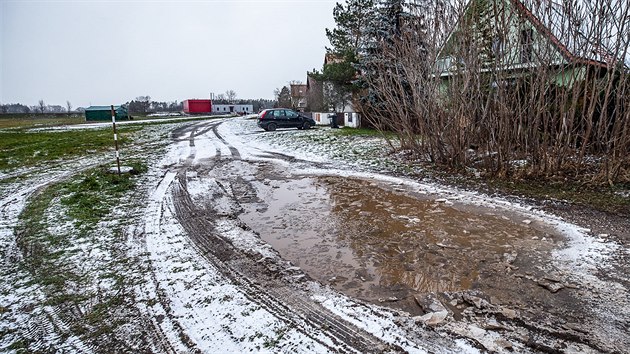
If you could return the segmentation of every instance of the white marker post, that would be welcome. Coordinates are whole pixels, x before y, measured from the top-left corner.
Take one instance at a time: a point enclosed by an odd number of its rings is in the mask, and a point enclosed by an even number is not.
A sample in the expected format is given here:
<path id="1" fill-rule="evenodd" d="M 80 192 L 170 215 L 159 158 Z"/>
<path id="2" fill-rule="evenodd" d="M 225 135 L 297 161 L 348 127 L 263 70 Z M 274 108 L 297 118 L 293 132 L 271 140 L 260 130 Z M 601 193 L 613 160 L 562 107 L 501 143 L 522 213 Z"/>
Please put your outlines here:
<path id="1" fill-rule="evenodd" d="M 117 165 L 118 175 L 120 176 L 121 174 L 118 145 L 117 132 L 116 126 L 114 105 L 111 105 L 111 111 L 113 128 L 114 134 L 115 150 Z"/>

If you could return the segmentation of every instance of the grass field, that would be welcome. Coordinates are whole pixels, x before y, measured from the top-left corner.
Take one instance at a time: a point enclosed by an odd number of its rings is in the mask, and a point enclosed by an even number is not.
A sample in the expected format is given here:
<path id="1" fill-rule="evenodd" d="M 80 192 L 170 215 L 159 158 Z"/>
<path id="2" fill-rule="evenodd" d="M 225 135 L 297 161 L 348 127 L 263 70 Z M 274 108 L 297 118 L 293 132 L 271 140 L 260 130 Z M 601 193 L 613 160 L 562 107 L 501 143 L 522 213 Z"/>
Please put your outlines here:
<path id="1" fill-rule="evenodd" d="M 17 117 L 13 114 L 11 119 L 0 116 L 0 171 L 10 170 L 21 167 L 30 167 L 42 162 L 73 158 L 106 151 L 113 150 L 114 146 L 112 127 L 108 124 L 100 128 L 61 130 L 39 129 L 43 128 L 84 123 L 84 117 L 33 117 L 26 115 Z M 175 123 L 168 119 L 153 119 L 146 121 L 142 117 L 133 124 L 124 124 L 118 125 L 119 143 L 121 147 L 134 143 L 130 139 L 131 134 L 150 126 Z M 177 121 L 208 119 L 208 117 L 186 117 Z M 226 116 L 214 116 L 210 119 L 223 118 Z M 89 123 L 108 123 L 107 121 Z"/>
<path id="2" fill-rule="evenodd" d="M 16 128 L 0 131 L 0 170 L 9 170 L 20 167 L 29 167 L 45 161 L 71 158 L 113 149 L 114 145 L 112 129 L 110 128 L 83 130 L 53 131 L 34 131 L 24 128 Z M 127 126 L 119 130 L 119 141 L 122 146 L 127 143 L 126 133 L 141 129 L 141 127 Z"/>
<path id="3" fill-rule="evenodd" d="M 11 114 L 6 116 L 0 115 L 0 129 L 19 128 L 49 127 L 55 126 L 84 123 L 85 119 L 83 115 L 63 116 L 58 115 L 56 116 L 45 116 L 24 114 L 24 115 Z"/>

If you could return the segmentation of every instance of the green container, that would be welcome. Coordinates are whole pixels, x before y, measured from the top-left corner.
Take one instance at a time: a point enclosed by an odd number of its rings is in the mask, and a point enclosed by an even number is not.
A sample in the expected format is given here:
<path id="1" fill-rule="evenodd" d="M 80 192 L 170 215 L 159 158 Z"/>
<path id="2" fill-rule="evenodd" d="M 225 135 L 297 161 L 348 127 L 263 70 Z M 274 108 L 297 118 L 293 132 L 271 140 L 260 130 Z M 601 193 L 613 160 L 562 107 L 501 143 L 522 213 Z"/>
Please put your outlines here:
<path id="1" fill-rule="evenodd" d="M 85 115 L 86 121 L 104 121 L 111 120 L 111 106 L 91 106 L 85 109 Z M 120 106 L 114 106 L 116 120 L 128 120 L 129 116 L 126 107 Z"/>

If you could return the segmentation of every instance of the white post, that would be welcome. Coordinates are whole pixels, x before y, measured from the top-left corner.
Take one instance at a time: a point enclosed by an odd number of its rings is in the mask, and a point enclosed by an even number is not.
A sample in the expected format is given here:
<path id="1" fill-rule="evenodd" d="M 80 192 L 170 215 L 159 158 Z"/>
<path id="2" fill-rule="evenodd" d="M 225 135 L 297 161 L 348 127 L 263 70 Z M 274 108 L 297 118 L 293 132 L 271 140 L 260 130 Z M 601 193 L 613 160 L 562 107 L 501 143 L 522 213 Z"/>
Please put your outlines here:
<path id="1" fill-rule="evenodd" d="M 113 128 L 114 134 L 115 150 L 117 165 L 118 174 L 120 177 L 121 173 L 119 157 L 118 141 L 117 137 L 117 133 L 115 117 L 115 112 L 114 107 L 115 106 L 111 105 L 111 111 Z"/>

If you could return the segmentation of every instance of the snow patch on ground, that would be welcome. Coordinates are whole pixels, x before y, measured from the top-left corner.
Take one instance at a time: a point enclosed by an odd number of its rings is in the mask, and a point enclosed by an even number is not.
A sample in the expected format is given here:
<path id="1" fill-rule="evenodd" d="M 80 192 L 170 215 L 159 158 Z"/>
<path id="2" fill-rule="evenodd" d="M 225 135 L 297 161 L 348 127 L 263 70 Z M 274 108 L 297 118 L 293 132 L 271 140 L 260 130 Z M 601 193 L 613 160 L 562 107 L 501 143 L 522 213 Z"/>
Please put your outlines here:
<path id="1" fill-rule="evenodd" d="M 220 220 L 216 225 L 218 232 L 232 243 L 236 247 L 242 250 L 259 254 L 263 258 L 275 258 L 279 256 L 272 246 L 263 241 L 256 235 L 250 231 L 246 231 L 242 229 L 232 220 Z"/>
<path id="2" fill-rule="evenodd" d="M 174 205 L 169 189 L 176 176 L 175 172 L 169 172 L 152 195 L 146 213 L 146 246 L 155 274 L 158 291 L 166 295 L 172 323 L 164 320 L 163 331 L 169 335 L 171 343 L 178 343 L 176 326 L 181 326 L 185 334 L 200 348 L 209 352 L 236 352 L 253 351 L 272 352 L 287 350 L 301 352 L 327 352 L 327 349 L 274 316 L 244 295 L 238 287 L 222 276 L 219 271 L 198 254 L 174 216 Z M 235 226 L 224 223 L 218 226 L 241 247 L 257 249 L 263 256 L 270 255 L 269 246 L 251 243 L 252 238 L 244 238 Z"/>

